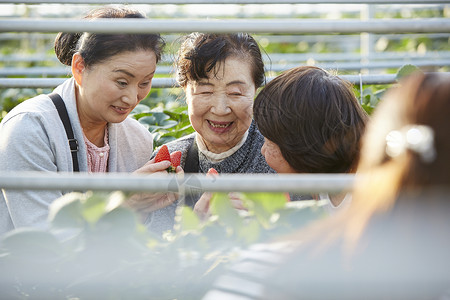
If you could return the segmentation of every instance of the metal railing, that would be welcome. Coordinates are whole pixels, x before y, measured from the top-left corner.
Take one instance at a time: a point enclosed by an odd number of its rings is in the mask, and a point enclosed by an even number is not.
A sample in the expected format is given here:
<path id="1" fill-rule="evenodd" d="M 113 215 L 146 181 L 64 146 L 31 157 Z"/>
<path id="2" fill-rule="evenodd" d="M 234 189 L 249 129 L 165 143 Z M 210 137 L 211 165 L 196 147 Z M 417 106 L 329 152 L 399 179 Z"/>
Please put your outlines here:
<path id="1" fill-rule="evenodd" d="M 353 61 L 358 61 L 361 59 L 360 55 L 353 53 L 270 53 L 262 56 L 266 63 L 283 61 L 290 62 L 305 62 L 311 59 L 313 59 L 318 62 Z M 375 52 L 371 54 L 371 60 L 375 61 L 378 60 L 386 61 L 393 60 L 397 61 L 402 60 L 409 60 L 418 59 L 427 60 L 450 59 L 450 51 L 428 51 L 423 54 L 406 52 L 395 52 L 387 51 L 378 53 Z M 32 54 L 28 55 L 18 54 L 9 54 L 7 55 L 0 55 L 0 61 L 7 63 L 28 62 L 58 62 L 58 61 L 55 55 Z M 165 64 L 173 62 L 173 55 L 163 55 L 162 58 L 161 63 Z"/>
<path id="2" fill-rule="evenodd" d="M 0 32 L 86 32 L 109 33 L 149 33 L 153 32 L 162 33 L 188 33 L 197 31 L 204 32 L 215 32 L 219 33 L 230 32 L 270 33 L 323 33 L 360 34 L 361 32 L 374 33 L 450 33 L 450 19 L 441 18 L 416 20 L 406 19 L 383 19 L 359 20 L 333 20 L 299 19 L 234 19 L 232 23 L 228 20 L 172 20 L 126 19 L 97 19 L 88 21 L 84 20 L 60 19 L 16 19 L 0 20 Z"/>
<path id="3" fill-rule="evenodd" d="M 0 88 L 50 88 L 55 87 L 63 83 L 66 78 L 0 78 Z M 378 75 L 370 74 L 368 75 L 340 75 L 340 77 L 345 79 L 354 84 L 359 84 L 361 83 L 365 85 L 382 84 L 390 84 L 396 82 L 396 74 L 384 74 Z M 152 82 L 152 88 L 165 88 L 176 87 L 178 86 L 174 78 L 154 78 Z M 273 80 L 273 77 L 268 77 L 267 81 Z"/>
<path id="4" fill-rule="evenodd" d="M 329 70 L 333 69 L 341 71 L 344 70 L 359 70 L 364 68 L 369 69 L 378 69 L 395 68 L 397 69 L 404 65 L 409 60 L 405 60 L 401 62 L 397 61 L 371 62 L 366 63 L 350 62 L 334 62 L 324 63 L 318 62 L 313 65 Z M 37 76 L 41 77 L 52 76 L 64 76 L 71 75 L 71 72 L 70 68 L 60 67 L 42 67 L 16 68 L 5 67 L 0 69 L 0 76 Z M 445 60 L 419 60 L 409 61 L 417 67 L 439 67 L 450 66 L 450 59 Z M 281 72 L 294 67 L 307 64 L 307 62 L 299 63 L 294 63 L 291 62 L 283 64 L 278 64 L 266 65 L 266 71 Z M 158 66 L 155 74 L 173 74 L 173 67 L 169 66 Z"/>
<path id="5" fill-rule="evenodd" d="M 346 191 L 351 190 L 356 176 L 349 174 L 222 174 L 216 177 L 208 177 L 203 174 L 165 175 L 156 174 L 148 175 L 129 173 L 97 173 L 93 174 L 83 173 L 59 173 L 37 172 L 2 172 L 0 176 L 0 189 L 21 190 L 63 190 L 68 191 L 72 190 L 85 191 L 89 190 L 106 191 L 113 191 L 117 190 L 126 191 L 157 192 L 181 192 L 186 193 L 210 191 L 215 192 L 227 192 L 231 191 L 238 192 L 278 192 L 309 193 L 325 191 L 330 192 Z"/>
<path id="6" fill-rule="evenodd" d="M 337 4 L 418 4 L 439 3 L 448 4 L 448 0 L 371 0 L 132 0 L 125 3 L 134 4 L 275 4 L 328 4 L 332 3 Z M 124 0 L 64 0 L 64 4 L 123 4 Z M 54 3 L 62 3 L 62 0 L 0 0 L 0 3 L 17 4 L 31 4 Z"/>

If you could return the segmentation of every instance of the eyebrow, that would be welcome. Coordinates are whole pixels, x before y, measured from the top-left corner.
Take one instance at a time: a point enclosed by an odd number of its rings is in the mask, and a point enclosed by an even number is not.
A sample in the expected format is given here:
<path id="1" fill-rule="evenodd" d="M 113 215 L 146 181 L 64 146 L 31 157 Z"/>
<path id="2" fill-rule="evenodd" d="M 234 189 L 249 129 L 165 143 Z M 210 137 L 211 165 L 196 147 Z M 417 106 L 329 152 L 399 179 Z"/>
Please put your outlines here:
<path id="1" fill-rule="evenodd" d="M 117 69 L 112 71 L 115 72 L 123 73 L 129 76 L 130 77 L 135 78 L 135 75 L 125 70 L 121 69 Z M 147 75 L 147 76 L 151 76 L 155 74 L 155 71 L 152 72 L 148 74 Z"/>
<path id="2" fill-rule="evenodd" d="M 239 80 L 234 80 L 236 81 L 232 81 L 226 84 L 226 86 L 237 85 L 235 84 L 240 85 L 245 85 L 247 84 L 243 81 Z M 201 81 L 196 83 L 198 84 L 196 85 L 203 86 L 213 86 L 213 84 L 209 82 Z"/>
<path id="3" fill-rule="evenodd" d="M 245 85 L 247 84 L 243 81 L 239 80 L 234 80 L 236 81 L 232 81 L 226 84 L 226 86 L 237 85 L 235 84 L 240 85 Z"/>
<path id="4" fill-rule="evenodd" d="M 121 69 L 115 69 L 117 70 L 113 70 L 113 72 L 123 73 L 129 76 L 130 77 L 135 78 L 135 76 L 131 73 L 125 70 Z"/>

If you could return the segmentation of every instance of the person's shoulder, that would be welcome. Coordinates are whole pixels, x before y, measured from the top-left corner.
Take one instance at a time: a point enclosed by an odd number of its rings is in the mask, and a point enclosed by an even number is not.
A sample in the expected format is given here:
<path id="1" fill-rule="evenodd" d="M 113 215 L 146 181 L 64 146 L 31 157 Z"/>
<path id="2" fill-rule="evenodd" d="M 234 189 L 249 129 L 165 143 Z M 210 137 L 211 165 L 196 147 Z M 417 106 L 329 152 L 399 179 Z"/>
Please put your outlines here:
<path id="1" fill-rule="evenodd" d="M 254 120 L 253 120 L 249 128 L 249 134 L 248 138 L 249 138 L 253 139 L 256 143 L 261 144 L 259 143 L 264 143 L 264 137 L 260 132 Z"/>
<path id="2" fill-rule="evenodd" d="M 185 152 L 186 154 L 188 150 L 194 141 L 195 137 L 195 133 L 194 133 L 187 135 L 172 141 L 165 144 L 168 148 L 169 152 L 180 151 L 183 153 L 183 157 L 185 157 Z M 158 153 L 161 146 L 156 149 L 155 150 L 152 156 L 153 157 Z"/>
<path id="3" fill-rule="evenodd" d="M 166 144 L 170 152 L 175 151 L 183 151 L 188 149 L 194 141 L 195 137 L 195 133 L 193 133 L 188 135 L 187 135 L 172 141 Z"/>
<path id="4" fill-rule="evenodd" d="M 51 113 L 55 113 L 56 109 L 50 98 L 46 94 L 42 94 L 29 99 L 28 99 L 14 107 L 4 118 L 1 123 L 5 123 L 20 116 L 20 117 L 30 119 L 30 120 L 35 119 L 43 119 L 41 118 L 47 119 L 46 115 L 50 112 Z"/>

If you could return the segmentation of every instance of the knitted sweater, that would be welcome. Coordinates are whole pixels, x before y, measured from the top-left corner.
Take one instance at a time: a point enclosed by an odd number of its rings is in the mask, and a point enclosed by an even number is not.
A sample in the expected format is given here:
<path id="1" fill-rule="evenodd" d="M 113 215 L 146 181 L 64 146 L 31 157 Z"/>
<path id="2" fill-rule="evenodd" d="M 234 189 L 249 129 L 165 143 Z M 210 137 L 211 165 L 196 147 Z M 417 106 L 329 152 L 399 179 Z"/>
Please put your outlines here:
<path id="1" fill-rule="evenodd" d="M 199 162 L 199 173 L 206 173 L 211 168 L 215 168 L 219 173 L 275 173 L 275 171 L 268 166 L 263 155 L 261 153 L 261 148 L 264 143 L 264 138 L 257 128 L 255 123 L 252 122 L 245 142 L 235 153 L 218 163 L 213 163 L 207 159 L 205 155 L 197 150 Z M 150 230 L 157 233 L 161 233 L 172 228 L 174 224 L 175 211 L 177 206 L 180 205 L 180 201 L 163 209 L 153 212 L 147 220 L 147 224 Z M 195 139 L 196 132 L 192 134 L 178 139 L 167 144 L 170 153 L 178 150 L 182 152 L 181 162 L 180 165 L 184 168 L 188 151 Z M 194 195 L 194 203 L 200 198 L 201 193 Z M 191 188 L 195 189 L 195 183 L 192 183 Z M 159 150 L 157 149 L 153 154 L 153 158 Z"/>

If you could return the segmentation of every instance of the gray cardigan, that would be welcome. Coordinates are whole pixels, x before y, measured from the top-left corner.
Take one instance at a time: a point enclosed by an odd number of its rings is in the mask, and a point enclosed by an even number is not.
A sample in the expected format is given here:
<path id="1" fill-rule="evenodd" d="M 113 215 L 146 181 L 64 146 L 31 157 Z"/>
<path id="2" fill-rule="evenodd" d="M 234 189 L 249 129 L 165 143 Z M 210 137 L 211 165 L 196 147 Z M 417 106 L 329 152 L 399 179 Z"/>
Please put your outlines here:
<path id="1" fill-rule="evenodd" d="M 72 159 L 65 131 L 54 104 L 47 95 L 39 95 L 20 104 L 10 111 L 0 124 L 0 172 L 19 171 L 64 172 L 72 172 Z M 108 165 L 108 172 L 132 172 L 144 165 L 151 158 L 153 142 L 151 133 L 134 119 L 128 118 L 125 121 L 108 125 L 110 150 Z M 22 226 L 45 227 L 49 206 L 54 200 L 62 196 L 66 191 L 34 191 L 24 190 L 20 191 L 2 190 L 0 197 L 0 233 Z M 70 78 L 55 89 L 65 102 L 72 125 L 75 137 L 79 143 L 78 157 L 80 172 L 88 172 L 86 147 L 83 139 L 83 135 L 76 108 L 74 80 Z"/>
<path id="2" fill-rule="evenodd" d="M 216 169 L 219 173 L 275 173 L 275 171 L 268 166 L 260 150 L 264 142 L 264 138 L 258 130 L 254 121 L 253 121 L 249 129 L 247 138 L 244 144 L 233 154 L 229 157 L 218 163 L 213 163 L 208 160 L 204 154 L 198 151 L 199 167 L 199 173 L 206 173 L 212 167 Z M 148 228 L 152 231 L 157 233 L 161 233 L 172 228 L 174 224 L 175 211 L 180 201 L 165 208 L 159 210 L 152 213 L 147 221 Z M 187 153 L 190 147 L 195 140 L 196 133 L 178 139 L 167 144 L 170 153 L 178 150 L 182 152 L 181 162 L 181 166 L 185 167 Z M 195 196 L 194 203 L 200 198 L 201 194 Z M 157 149 L 152 156 L 155 156 L 159 149 Z M 195 189 L 195 182 L 190 188 Z"/>

